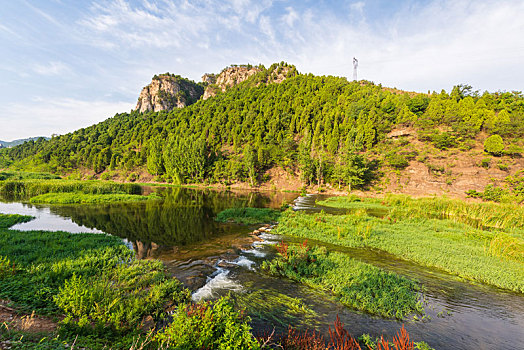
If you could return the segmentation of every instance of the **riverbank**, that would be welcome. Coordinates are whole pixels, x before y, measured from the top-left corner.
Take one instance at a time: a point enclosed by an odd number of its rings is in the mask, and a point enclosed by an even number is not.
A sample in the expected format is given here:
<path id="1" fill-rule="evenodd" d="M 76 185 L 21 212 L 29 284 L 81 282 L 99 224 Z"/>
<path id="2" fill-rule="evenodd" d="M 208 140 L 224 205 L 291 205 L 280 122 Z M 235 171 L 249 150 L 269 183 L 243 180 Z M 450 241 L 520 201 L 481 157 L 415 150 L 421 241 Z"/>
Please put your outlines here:
<path id="1" fill-rule="evenodd" d="M 311 214 L 289 211 L 284 212 L 276 233 L 304 238 L 309 238 L 336 245 L 348 247 L 365 247 L 383 250 L 403 259 L 410 260 L 426 266 L 439 268 L 464 278 L 492 285 L 524 294 L 524 216 L 522 207 L 484 203 L 471 203 L 443 198 L 413 199 L 406 196 L 387 196 L 380 199 L 353 197 L 333 197 L 318 204 L 345 209 L 348 213 L 340 215 L 333 215 L 323 212 Z"/>

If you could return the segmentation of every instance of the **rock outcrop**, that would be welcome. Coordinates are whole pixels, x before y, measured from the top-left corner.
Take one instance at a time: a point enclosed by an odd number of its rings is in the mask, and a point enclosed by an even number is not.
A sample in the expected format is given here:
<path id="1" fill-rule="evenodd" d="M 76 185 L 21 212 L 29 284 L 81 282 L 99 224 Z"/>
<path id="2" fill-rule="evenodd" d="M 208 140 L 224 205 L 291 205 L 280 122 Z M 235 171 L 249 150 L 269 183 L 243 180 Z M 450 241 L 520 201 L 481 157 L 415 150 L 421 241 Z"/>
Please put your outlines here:
<path id="1" fill-rule="evenodd" d="M 220 91 L 224 92 L 227 89 L 243 82 L 253 75 L 261 71 L 261 68 L 250 66 L 232 66 L 225 68 L 219 75 L 211 74 L 204 74 L 202 77 L 202 81 L 208 84 L 203 95 L 203 99 L 205 100 L 216 95 Z"/>
<path id="2" fill-rule="evenodd" d="M 217 74 L 211 74 L 207 73 L 202 76 L 202 83 L 198 84 L 192 81 L 173 74 L 167 73 L 154 76 L 151 83 L 143 88 L 139 96 L 135 110 L 142 112 L 170 110 L 177 108 L 182 108 L 194 103 L 202 96 L 204 100 L 217 94 L 249 80 L 248 87 L 253 87 L 261 84 L 280 83 L 287 78 L 299 74 L 294 66 L 282 62 L 279 64 L 274 64 L 267 69 L 263 66 L 241 65 L 240 66 L 234 65 L 223 69 L 221 73 Z"/>
<path id="3" fill-rule="evenodd" d="M 205 90 L 203 97 L 204 100 L 215 95 L 220 91 L 225 92 L 227 89 L 237 85 L 247 80 L 254 75 L 260 73 L 258 79 L 253 82 L 255 86 L 264 83 L 280 83 L 286 79 L 287 77 L 296 73 L 296 67 L 282 63 L 280 64 L 274 64 L 267 70 L 263 67 L 247 65 L 235 66 L 226 67 L 219 75 L 211 74 L 204 74 L 202 77 L 202 81 L 208 84 Z"/>
<path id="4" fill-rule="evenodd" d="M 176 75 L 167 73 L 152 77 L 152 83 L 143 88 L 139 96 L 136 109 L 140 112 L 170 110 L 177 108 L 182 108 L 195 102 L 204 94 L 203 87 L 189 80 Z"/>

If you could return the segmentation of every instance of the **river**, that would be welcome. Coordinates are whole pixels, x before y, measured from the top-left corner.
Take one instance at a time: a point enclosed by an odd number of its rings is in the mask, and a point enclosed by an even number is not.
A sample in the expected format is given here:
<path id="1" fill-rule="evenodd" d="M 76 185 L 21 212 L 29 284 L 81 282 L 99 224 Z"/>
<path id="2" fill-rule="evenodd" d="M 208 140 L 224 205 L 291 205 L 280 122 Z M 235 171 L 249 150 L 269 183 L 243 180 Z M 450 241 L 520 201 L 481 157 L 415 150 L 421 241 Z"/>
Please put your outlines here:
<path id="1" fill-rule="evenodd" d="M 287 314 L 278 303 L 264 303 L 265 311 L 251 314 L 256 331 L 270 331 L 274 324 L 279 330 L 289 321 L 300 327 L 313 328 L 324 334 L 338 315 L 350 333 L 356 336 L 367 333 L 374 337 L 382 334 L 391 339 L 404 323 L 412 339 L 426 342 L 435 349 L 524 349 L 524 295 L 464 280 L 437 269 L 424 267 L 377 250 L 343 248 L 309 240 L 311 244 L 322 245 L 379 267 L 420 281 L 425 287 L 426 312 L 428 316 L 423 320 L 408 319 L 403 322 L 375 317 L 349 309 L 330 297 L 293 282 L 264 275 L 258 271 L 262 261 L 275 255 L 274 244 L 281 240 L 296 241 L 292 238 L 266 234 L 257 240 L 247 234 L 257 227 L 241 225 L 216 223 L 213 219 L 219 211 L 233 207 L 266 207 L 279 208 L 282 204 L 291 203 L 296 210 L 317 211 L 322 209 L 337 214 L 345 211 L 319 207 L 315 204 L 316 196 L 299 197 L 296 193 L 280 193 L 236 192 L 178 188 L 148 188 L 147 191 L 158 191 L 163 199 L 136 203 L 99 205 L 32 205 L 19 202 L 0 202 L 0 213 L 15 213 L 35 216 L 35 220 L 13 226 L 14 230 L 30 230 L 105 233 L 121 237 L 140 259 L 161 259 L 172 274 L 184 282 L 193 292 L 193 300 L 214 298 L 231 292 L 241 298 L 258 295 L 273 300 L 285 296 L 298 300 L 309 310 L 305 317 Z"/>

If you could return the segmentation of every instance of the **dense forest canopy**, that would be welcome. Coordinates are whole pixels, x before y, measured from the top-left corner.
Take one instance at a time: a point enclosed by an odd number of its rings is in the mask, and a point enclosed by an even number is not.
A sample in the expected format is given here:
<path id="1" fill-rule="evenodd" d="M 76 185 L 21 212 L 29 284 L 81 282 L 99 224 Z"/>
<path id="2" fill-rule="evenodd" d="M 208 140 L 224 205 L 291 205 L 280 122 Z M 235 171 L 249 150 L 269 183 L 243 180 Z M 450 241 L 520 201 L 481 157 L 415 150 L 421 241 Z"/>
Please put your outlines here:
<path id="1" fill-rule="evenodd" d="M 267 83 L 272 73 L 290 65 L 282 63 L 266 69 L 259 65 L 261 71 L 244 82 L 208 100 L 202 100 L 182 109 L 145 113 L 134 112 L 118 114 L 98 124 L 47 140 L 41 139 L 0 151 L 0 168 L 36 169 L 58 173 L 69 173 L 77 169 L 88 169 L 98 173 L 115 170 L 133 171 L 142 168 L 164 180 L 180 183 L 193 182 L 224 182 L 245 181 L 255 184 L 264 180 L 265 170 L 277 166 L 300 175 L 304 183 L 363 186 L 371 179 L 377 153 L 385 151 L 380 145 L 392 129 L 409 126 L 415 129 L 420 140 L 429 142 L 441 149 L 456 148 L 467 149 L 478 134 L 499 135 L 497 152 L 521 153 L 519 140 L 524 134 L 524 95 L 520 92 L 478 93 L 466 85 L 455 86 L 450 93 L 445 92 L 424 94 L 398 92 L 367 81 L 351 82 L 342 77 L 300 74 L 293 68 L 281 84 Z M 391 166 L 405 166 L 405 156 L 396 152 L 386 156 Z"/>

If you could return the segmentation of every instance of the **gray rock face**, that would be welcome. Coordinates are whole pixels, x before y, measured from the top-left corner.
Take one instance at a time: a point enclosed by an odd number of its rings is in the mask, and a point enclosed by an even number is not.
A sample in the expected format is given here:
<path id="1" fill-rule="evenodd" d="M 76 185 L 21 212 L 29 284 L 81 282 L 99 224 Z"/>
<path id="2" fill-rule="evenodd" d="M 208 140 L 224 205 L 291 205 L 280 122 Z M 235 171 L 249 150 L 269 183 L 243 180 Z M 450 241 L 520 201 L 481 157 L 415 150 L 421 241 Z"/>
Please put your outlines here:
<path id="1" fill-rule="evenodd" d="M 195 102 L 202 96 L 204 100 L 214 96 L 218 93 L 222 92 L 247 80 L 252 76 L 256 74 L 264 71 L 264 74 L 253 82 L 253 86 L 258 86 L 259 84 L 280 83 L 288 77 L 288 73 L 293 69 L 292 73 L 297 71 L 293 66 L 283 66 L 279 67 L 275 64 L 268 70 L 251 65 L 233 66 L 227 67 L 218 74 L 205 74 L 201 77 L 204 84 L 199 84 L 179 76 L 168 73 L 154 76 L 151 83 L 143 88 L 139 96 L 135 110 L 141 112 L 171 110 L 175 108 L 183 108 Z M 205 91 L 203 86 L 206 86 Z"/>
<path id="2" fill-rule="evenodd" d="M 211 84 L 215 84 L 216 82 L 216 75 L 211 73 L 207 73 L 202 76 L 202 82 L 204 83 Z"/>
<path id="3" fill-rule="evenodd" d="M 233 66 L 225 69 L 218 75 L 210 74 L 205 74 L 202 78 L 202 80 L 209 83 L 204 93 L 203 98 L 205 100 L 216 95 L 218 91 L 226 92 L 226 89 L 239 84 L 246 80 L 251 76 L 261 71 L 258 67 L 237 66 Z"/>
<path id="4" fill-rule="evenodd" d="M 203 93 L 203 87 L 189 80 L 169 74 L 163 74 L 154 77 L 151 83 L 142 89 L 138 99 L 137 105 L 135 109 L 141 112 L 169 110 L 176 108 L 182 108 L 197 101 Z"/>
<path id="5" fill-rule="evenodd" d="M 208 84 L 203 95 L 203 99 L 205 100 L 216 95 L 220 91 L 225 92 L 227 89 L 237 85 L 247 80 L 252 76 L 262 71 L 259 67 L 253 66 L 232 66 L 225 69 L 218 75 L 212 74 L 205 74 L 202 78 L 203 82 Z M 284 66 L 267 72 L 264 78 L 260 80 L 257 84 L 261 84 L 280 83 L 286 79 L 290 70 L 293 69 L 289 66 Z"/>

